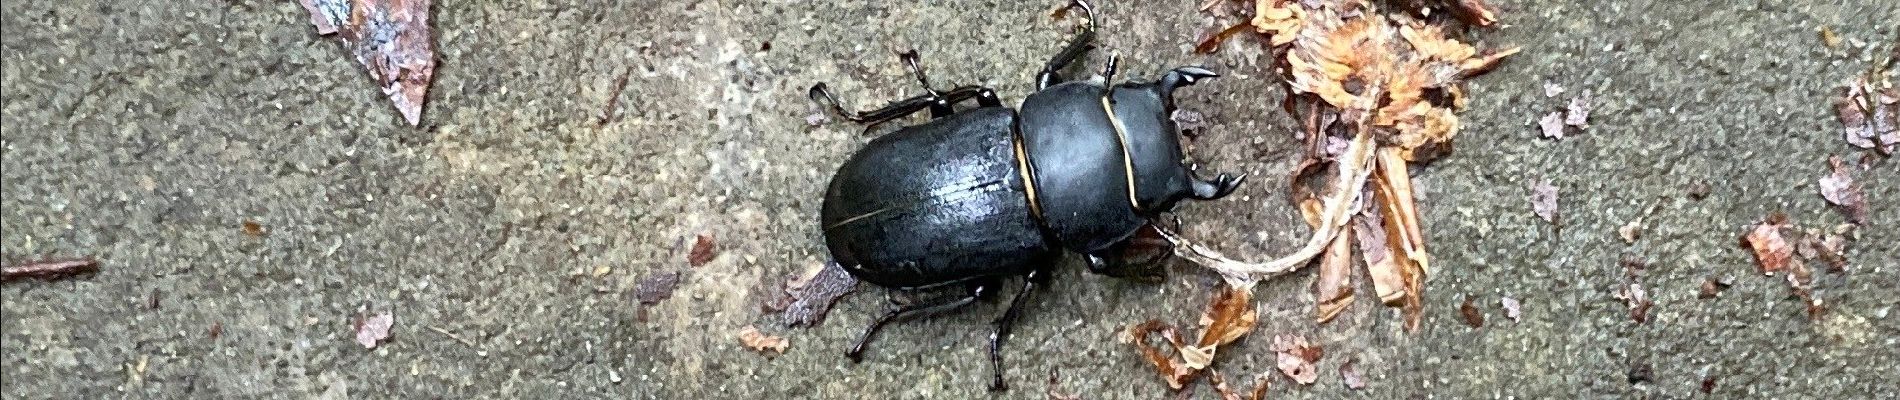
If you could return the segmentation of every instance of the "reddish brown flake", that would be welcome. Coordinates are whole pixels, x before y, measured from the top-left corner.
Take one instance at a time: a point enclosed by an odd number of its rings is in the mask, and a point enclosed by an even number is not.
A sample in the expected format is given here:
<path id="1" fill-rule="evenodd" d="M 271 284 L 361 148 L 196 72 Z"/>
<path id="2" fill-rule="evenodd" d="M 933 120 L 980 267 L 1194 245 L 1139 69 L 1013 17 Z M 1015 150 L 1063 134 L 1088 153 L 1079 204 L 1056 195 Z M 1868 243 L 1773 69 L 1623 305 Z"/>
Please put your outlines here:
<path id="1" fill-rule="evenodd" d="M 638 283 L 635 288 L 634 294 L 637 301 L 642 304 L 649 305 L 655 304 L 670 297 L 680 282 L 680 274 L 676 272 L 662 272 L 652 274 Z"/>
<path id="2" fill-rule="evenodd" d="M 1844 139 L 1850 144 L 1859 148 L 1874 149 L 1884 154 L 1893 153 L 1895 145 L 1900 144 L 1900 88 L 1894 88 L 1885 78 L 1872 81 L 1863 76 L 1850 83 L 1843 91 L 1843 96 L 1835 99 L 1835 109 L 1839 121 L 1843 126 Z"/>
<path id="3" fill-rule="evenodd" d="M 1466 324 L 1474 328 L 1481 328 L 1484 324 L 1484 315 L 1475 305 L 1472 297 L 1467 296 L 1460 307 L 1460 312 Z"/>
<path id="4" fill-rule="evenodd" d="M 856 288 L 859 281 L 835 262 L 829 262 L 813 276 L 795 287 L 788 288 L 787 292 L 792 299 L 787 308 L 784 315 L 787 326 L 815 326 L 823 321 L 828 311 L 836 301 Z"/>
<path id="5" fill-rule="evenodd" d="M 1793 257 L 1793 250 L 1783 238 L 1780 230 L 1785 226 L 1786 218 L 1785 214 L 1777 212 L 1770 215 L 1768 219 L 1754 227 L 1743 239 L 1743 243 L 1753 251 L 1760 271 L 1765 274 L 1774 274 L 1787 268 Z"/>
<path id="6" fill-rule="evenodd" d="M 14 281 L 19 279 L 34 278 L 45 280 L 51 280 L 98 272 L 98 262 L 90 257 L 81 259 L 63 259 L 34 261 L 8 266 L 0 271 L 0 281 Z"/>
<path id="7" fill-rule="evenodd" d="M 1648 313 L 1653 304 L 1647 297 L 1646 291 L 1640 283 L 1631 282 L 1623 285 L 1616 296 L 1619 299 L 1624 300 L 1628 309 L 1631 320 L 1639 324 L 1648 322 Z"/>
<path id="8" fill-rule="evenodd" d="M 714 259 L 717 255 L 717 247 L 712 234 L 702 234 L 697 236 L 696 240 L 689 253 L 687 259 L 690 266 L 697 267 L 704 265 Z"/>
<path id="9" fill-rule="evenodd" d="M 1167 352 L 1150 343 L 1149 338 L 1151 334 L 1158 334 L 1167 346 L 1177 352 L 1187 347 L 1175 329 L 1158 320 L 1150 320 L 1129 328 L 1128 334 L 1144 357 L 1154 366 L 1157 372 L 1172 389 L 1181 389 L 1197 377 L 1201 370 L 1190 368 L 1183 363 L 1178 362 Z"/>
<path id="10" fill-rule="evenodd" d="M 1717 379 L 1713 376 L 1708 376 L 1703 378 L 1699 386 L 1700 393 L 1708 394 L 1712 393 L 1716 386 Z"/>
<path id="11" fill-rule="evenodd" d="M 1831 156 L 1828 161 L 1832 172 L 1817 181 L 1820 194 L 1830 203 L 1846 216 L 1850 222 L 1857 224 L 1865 224 L 1867 216 L 1867 207 L 1863 190 L 1859 185 L 1855 183 L 1851 174 L 1851 168 L 1847 167 L 1839 156 Z"/>
<path id="12" fill-rule="evenodd" d="M 241 228 L 242 232 L 246 235 L 254 237 L 262 237 L 268 233 L 263 226 L 259 223 L 251 220 L 242 221 Z"/>
<path id="13" fill-rule="evenodd" d="M 224 330 L 223 326 L 221 322 L 213 322 L 209 328 L 207 332 L 208 337 L 213 340 L 220 338 Z"/>

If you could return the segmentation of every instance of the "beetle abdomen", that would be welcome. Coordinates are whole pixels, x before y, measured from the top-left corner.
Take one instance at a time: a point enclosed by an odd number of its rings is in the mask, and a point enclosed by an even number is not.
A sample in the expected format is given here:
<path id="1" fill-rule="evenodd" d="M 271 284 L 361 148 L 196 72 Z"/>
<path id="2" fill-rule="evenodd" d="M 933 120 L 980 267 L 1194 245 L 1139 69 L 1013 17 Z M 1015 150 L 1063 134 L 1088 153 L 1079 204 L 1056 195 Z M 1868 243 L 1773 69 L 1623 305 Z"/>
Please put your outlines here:
<path id="1" fill-rule="evenodd" d="M 860 279 L 886 287 L 924 287 L 986 277 L 1021 274 L 1053 254 L 1031 213 L 1013 144 L 1016 114 L 1005 107 L 971 109 L 874 139 L 845 162 L 829 184 L 821 215 L 826 242 L 834 258 Z"/>

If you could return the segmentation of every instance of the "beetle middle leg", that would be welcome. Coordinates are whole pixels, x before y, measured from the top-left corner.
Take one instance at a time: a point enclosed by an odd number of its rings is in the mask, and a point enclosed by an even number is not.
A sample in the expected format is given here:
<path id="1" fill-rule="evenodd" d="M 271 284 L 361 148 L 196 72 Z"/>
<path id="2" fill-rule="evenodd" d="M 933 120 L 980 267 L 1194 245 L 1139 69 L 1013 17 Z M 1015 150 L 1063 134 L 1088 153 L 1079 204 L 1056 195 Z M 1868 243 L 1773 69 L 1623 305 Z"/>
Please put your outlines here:
<path id="1" fill-rule="evenodd" d="M 890 311 L 880 317 L 863 332 L 855 344 L 846 352 L 846 356 L 854 362 L 859 362 L 863 352 L 870 341 L 884 326 L 890 323 L 952 310 L 972 304 L 979 298 L 985 296 L 995 282 L 984 282 L 971 285 L 969 292 L 965 295 L 946 302 L 931 304 L 913 304 Z"/>
<path id="2" fill-rule="evenodd" d="M 976 100 L 981 107 L 996 107 L 1002 105 L 1000 99 L 991 88 L 979 86 L 964 86 L 940 93 L 929 93 L 896 101 L 880 108 L 868 111 L 850 112 L 845 109 L 835 95 L 830 92 L 826 84 L 818 83 L 810 89 L 809 96 L 812 100 L 827 104 L 831 112 L 851 121 L 867 125 L 873 125 L 904 117 L 927 109 L 932 110 L 933 118 L 940 118 L 949 114 L 938 115 L 937 106 L 948 107 L 965 101 Z"/>
<path id="3" fill-rule="evenodd" d="M 1084 0 L 1073 0 L 1070 6 L 1080 8 L 1085 12 L 1087 20 L 1083 29 L 1072 38 L 1065 47 L 1047 62 L 1037 76 L 1037 89 L 1042 90 L 1061 82 L 1060 70 L 1064 69 L 1072 64 L 1084 54 L 1095 48 L 1093 43 L 1096 24 L 1095 13 L 1092 6 Z"/>

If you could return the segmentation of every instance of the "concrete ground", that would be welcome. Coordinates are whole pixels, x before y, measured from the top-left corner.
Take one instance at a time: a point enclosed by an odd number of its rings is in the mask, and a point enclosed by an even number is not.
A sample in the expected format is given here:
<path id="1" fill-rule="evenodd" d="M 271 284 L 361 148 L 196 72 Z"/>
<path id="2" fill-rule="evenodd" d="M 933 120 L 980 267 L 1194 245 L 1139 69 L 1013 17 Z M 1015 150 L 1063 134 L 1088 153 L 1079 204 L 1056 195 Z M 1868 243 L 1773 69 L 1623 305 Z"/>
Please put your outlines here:
<path id="1" fill-rule="evenodd" d="M 296 2 L 6 2 L 2 10 L 3 252 L 9 262 L 42 255 L 98 257 L 103 272 L 88 278 L 5 285 L 0 394 L 10 398 L 190 397 L 815 398 L 987 398 L 984 346 L 997 301 L 969 312 L 892 327 L 858 365 L 841 351 L 885 304 L 875 289 L 848 298 L 816 329 L 786 329 L 759 308 L 785 276 L 813 269 L 826 257 L 815 224 L 821 192 L 832 169 L 866 138 L 845 123 L 810 128 L 805 88 L 821 80 L 861 106 L 914 92 L 892 49 L 918 48 L 938 84 L 989 83 L 1012 102 L 1029 93 L 1034 69 L 1061 44 L 1070 23 L 1047 17 L 1058 2 L 441 2 L 433 10 L 441 63 L 421 128 L 408 127 L 334 41 L 316 36 Z M 1276 376 L 1271 398 L 1403 397 L 1689 398 L 1708 386 L 1718 398 L 1874 398 L 1900 391 L 1900 300 L 1900 176 L 1889 159 L 1860 174 L 1872 209 L 1845 273 L 1817 273 L 1827 313 L 1811 322 L 1779 277 L 1761 277 L 1736 239 L 1751 223 L 1778 209 L 1805 227 L 1831 226 L 1843 220 L 1815 192 L 1828 155 L 1860 156 L 1840 139 L 1827 96 L 1893 43 L 1900 4 L 1888 1 L 1612 2 L 1497 1 L 1507 27 L 1477 34 L 1488 46 L 1521 45 L 1526 50 L 1475 83 L 1456 153 L 1416 173 L 1426 230 L 1436 258 L 1422 331 L 1403 333 L 1396 313 L 1365 300 L 1328 326 L 1311 322 L 1310 273 L 1261 286 L 1262 325 L 1217 364 L 1241 386 L 1273 368 L 1272 335 L 1300 333 L 1325 346 L 1319 383 L 1305 387 Z M 1306 234 L 1279 181 L 1298 153 L 1257 42 L 1239 39 L 1211 57 L 1189 53 L 1195 40 L 1222 26 L 1188 1 L 1154 4 L 1103 1 L 1103 46 L 1089 66 L 1119 51 L 1129 75 L 1150 77 L 1173 65 L 1206 64 L 1229 75 L 1193 89 L 1181 102 L 1207 114 L 1211 125 L 1190 151 L 1212 169 L 1255 174 L 1234 200 L 1186 206 L 1189 234 L 1231 254 L 1259 260 L 1287 252 Z M 1060 390 L 1092 398 L 1159 398 L 1171 393 L 1116 332 L 1148 318 L 1193 324 L 1215 278 L 1184 264 L 1162 285 L 1091 276 L 1071 257 L 1022 321 L 1006 354 L 1014 398 L 1042 398 L 1048 372 L 1061 370 Z M 1539 138 L 1534 121 L 1585 88 L 1597 99 L 1587 133 L 1557 141 Z M 1634 324 L 1616 293 L 1625 253 L 1651 260 L 1642 282 L 1655 303 L 1649 324 Z M 395 314 L 394 336 L 372 351 L 354 343 L 352 320 L 381 311 Z M 1533 216 L 1526 186 L 1543 178 L 1561 188 L 1561 225 Z M 673 297 L 646 308 L 632 299 L 636 282 L 665 271 L 683 273 Z M 741 347 L 734 335 L 748 324 L 790 339 L 788 353 L 770 358 Z M 705 266 L 688 267 L 685 255 L 698 234 L 715 235 L 720 255 Z M 1642 239 L 1626 246 L 1615 230 L 1652 208 Z M 1365 390 L 1346 389 L 1335 368 L 1351 359 L 1367 377 Z M 1715 299 L 1696 299 L 1702 281 L 1732 275 L 1735 285 Z M 1468 328 L 1457 309 L 1468 296 L 1481 306 L 1488 325 Z M 1505 295 L 1523 301 L 1522 322 L 1510 322 L 1495 304 Z M 630 77 L 611 120 L 598 122 L 622 73 Z M 1847 40 L 1842 49 L 1824 48 L 1815 33 L 1826 26 Z M 1687 186 L 1709 186 L 1706 200 L 1687 199 Z M 1563 97 L 1543 96 L 1546 81 L 1566 87 Z M 243 222 L 258 221 L 268 234 L 246 235 Z"/>

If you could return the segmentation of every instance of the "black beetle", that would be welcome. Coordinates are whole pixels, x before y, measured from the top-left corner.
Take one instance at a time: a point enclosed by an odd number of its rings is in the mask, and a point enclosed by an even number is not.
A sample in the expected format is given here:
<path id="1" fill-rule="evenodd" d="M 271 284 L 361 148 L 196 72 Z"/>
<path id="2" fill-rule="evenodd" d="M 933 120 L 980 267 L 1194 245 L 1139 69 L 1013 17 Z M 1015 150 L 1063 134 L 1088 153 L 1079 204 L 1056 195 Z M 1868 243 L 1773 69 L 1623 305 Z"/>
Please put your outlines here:
<path id="1" fill-rule="evenodd" d="M 1180 67 L 1154 82 L 1103 83 L 1084 80 L 1063 82 L 1058 72 L 1094 47 L 1094 11 L 1085 1 L 1071 3 L 1088 14 L 1086 25 L 1037 75 L 1037 92 L 1025 98 L 1017 111 L 1004 106 L 990 87 L 966 86 L 940 92 L 931 87 L 913 50 L 899 55 L 928 93 L 865 112 L 849 113 L 821 82 L 810 89 L 812 101 L 829 103 L 830 111 L 852 121 L 873 125 L 929 109 L 932 120 L 876 138 L 850 157 L 832 178 L 823 201 L 821 216 L 824 238 L 833 258 L 855 277 L 883 287 L 906 290 L 964 284 L 968 293 L 946 302 L 906 305 L 877 318 L 846 354 L 855 361 L 878 330 L 891 321 L 960 308 L 994 291 L 1004 278 L 1022 276 L 1024 283 L 996 324 L 989 347 L 994 377 L 992 389 L 1004 389 L 999 349 L 1030 292 L 1045 279 L 1062 249 L 1083 254 L 1091 271 L 1112 276 L 1144 275 L 1166 252 L 1133 268 L 1120 257 L 1137 231 L 1173 209 L 1181 199 L 1213 200 L 1233 192 L 1243 178 L 1220 173 L 1215 179 L 1200 179 L 1186 163 L 1172 119 L 1174 90 L 1218 75 L 1201 67 Z M 1112 80 L 1117 61 L 1110 57 L 1103 82 Z M 952 106 L 975 99 L 977 107 L 958 111 Z"/>

